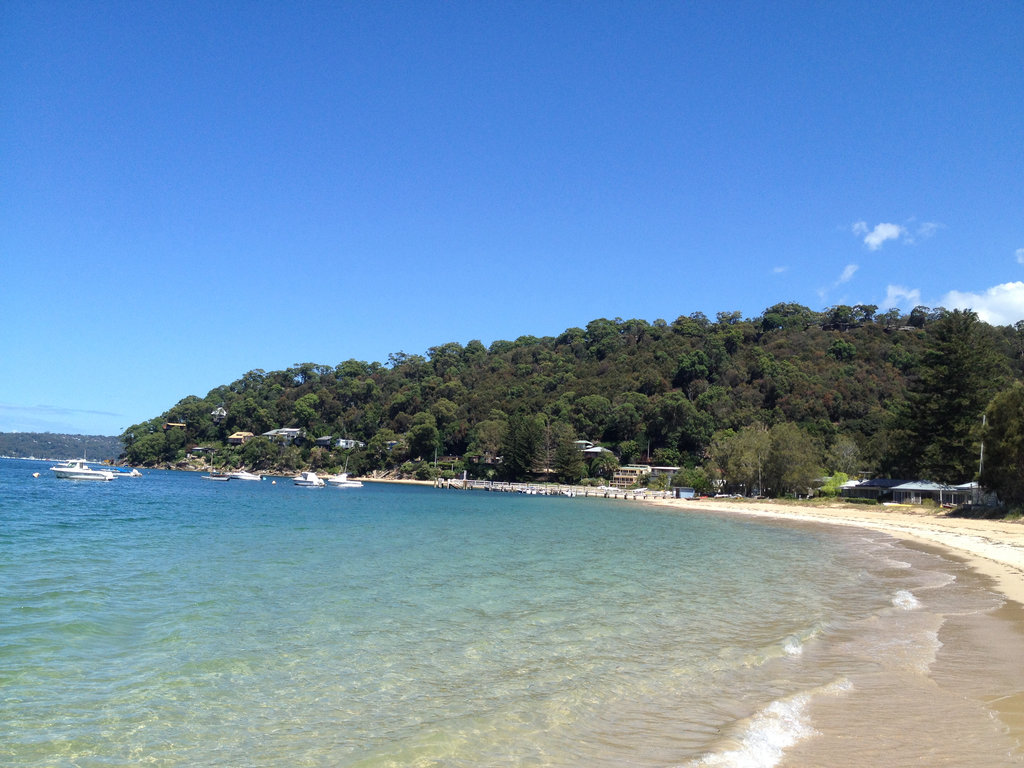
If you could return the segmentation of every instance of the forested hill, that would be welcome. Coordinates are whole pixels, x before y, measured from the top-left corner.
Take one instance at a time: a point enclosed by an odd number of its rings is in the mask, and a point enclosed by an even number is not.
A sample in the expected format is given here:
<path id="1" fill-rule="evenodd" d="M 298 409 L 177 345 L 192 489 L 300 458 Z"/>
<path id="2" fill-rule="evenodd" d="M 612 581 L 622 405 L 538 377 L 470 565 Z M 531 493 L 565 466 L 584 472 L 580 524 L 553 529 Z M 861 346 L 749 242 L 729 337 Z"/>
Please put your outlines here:
<path id="1" fill-rule="evenodd" d="M 0 456 L 19 458 L 71 459 L 84 457 L 96 461 L 115 460 L 121 452 L 121 441 L 118 437 L 45 433 L 19 433 L 0 433 Z"/>
<path id="2" fill-rule="evenodd" d="M 202 397 L 188 396 L 157 418 L 129 428 L 122 437 L 130 464 L 178 462 L 192 446 L 205 446 L 216 462 L 263 468 L 336 468 L 348 462 L 350 472 L 401 468 L 429 476 L 436 456 L 460 458 L 441 464 L 455 470 L 511 477 L 545 474 L 607 476 L 612 458 L 622 464 L 643 460 L 723 473 L 745 434 L 769 433 L 775 450 L 799 451 L 784 461 L 807 464 L 807 471 L 859 471 L 905 477 L 930 476 L 950 482 L 969 481 L 976 467 L 977 426 L 992 395 L 1021 376 L 1024 327 L 989 327 L 972 313 L 919 307 L 908 315 L 864 305 L 832 307 L 821 313 L 797 304 L 777 304 L 753 319 L 722 312 L 713 321 L 698 312 L 669 321 L 599 319 L 550 337 L 523 336 L 513 341 L 446 343 L 422 354 L 393 353 L 386 364 L 348 360 L 335 365 L 303 363 L 282 371 L 254 370 Z M 259 434 L 281 427 L 300 427 L 306 438 L 298 445 L 281 446 L 266 438 L 227 448 L 227 436 L 240 431 Z M 611 449 L 600 465 L 583 466 L 565 446 L 584 439 Z M 330 435 L 367 444 L 352 450 L 314 445 L 314 438 Z"/>

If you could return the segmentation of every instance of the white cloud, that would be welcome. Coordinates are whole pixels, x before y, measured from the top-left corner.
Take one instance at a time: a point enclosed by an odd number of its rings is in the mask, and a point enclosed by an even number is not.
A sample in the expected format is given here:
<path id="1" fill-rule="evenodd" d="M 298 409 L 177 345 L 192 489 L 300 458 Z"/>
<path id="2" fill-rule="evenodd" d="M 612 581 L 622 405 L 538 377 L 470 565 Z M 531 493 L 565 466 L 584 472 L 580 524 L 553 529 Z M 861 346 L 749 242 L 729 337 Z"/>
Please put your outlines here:
<path id="1" fill-rule="evenodd" d="M 1019 264 L 1024 264 L 1024 248 L 1018 248 L 1015 253 L 1016 259 Z"/>
<path id="2" fill-rule="evenodd" d="M 981 293 L 950 291 L 943 299 L 942 305 L 948 309 L 972 309 L 977 313 L 980 319 L 992 325 L 1009 325 L 1024 319 L 1024 282 L 1017 281 L 1001 284 L 988 289 Z"/>
<path id="3" fill-rule="evenodd" d="M 790 268 L 786 266 L 777 266 L 773 268 L 773 274 L 780 274 L 785 273 Z M 1024 251 L 1024 249 L 1021 250 Z"/>
<path id="4" fill-rule="evenodd" d="M 864 242 L 870 250 L 874 251 L 879 249 L 887 240 L 897 240 L 902 236 L 906 234 L 906 230 L 902 226 L 891 223 L 879 223 L 869 232 L 864 236 Z"/>
<path id="5" fill-rule="evenodd" d="M 883 308 L 897 308 L 904 311 L 908 311 L 921 304 L 920 290 L 916 289 L 909 289 L 902 286 L 890 285 L 887 288 L 886 298 L 883 304 Z"/>
<path id="6" fill-rule="evenodd" d="M 859 266 L 855 264 L 849 264 L 844 269 L 837 283 L 837 285 L 848 282 L 858 270 Z"/>
<path id="7" fill-rule="evenodd" d="M 931 237 L 940 229 L 945 228 L 940 222 L 925 222 L 915 225 L 914 219 L 910 219 L 902 225 L 888 222 L 878 223 L 872 228 L 864 221 L 855 222 L 851 227 L 851 231 L 856 235 L 863 238 L 863 241 L 871 251 L 879 250 L 886 241 L 897 240 L 909 245 L 915 244 L 917 238 L 925 239 Z"/>

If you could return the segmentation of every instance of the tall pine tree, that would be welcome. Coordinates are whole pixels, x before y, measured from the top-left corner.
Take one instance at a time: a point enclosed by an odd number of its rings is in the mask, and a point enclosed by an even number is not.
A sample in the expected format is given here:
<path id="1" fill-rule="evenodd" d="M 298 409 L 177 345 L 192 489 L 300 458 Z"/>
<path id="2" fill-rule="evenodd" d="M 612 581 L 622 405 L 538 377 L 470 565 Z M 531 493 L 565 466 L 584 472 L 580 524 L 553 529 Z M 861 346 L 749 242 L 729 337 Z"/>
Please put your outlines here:
<path id="1" fill-rule="evenodd" d="M 971 480 L 977 474 L 981 418 L 994 393 L 1006 382 L 1007 366 L 997 351 L 990 328 L 979 322 L 977 314 L 970 310 L 946 311 L 929 329 L 929 339 L 918 375 L 911 380 L 905 409 L 901 415 L 899 450 L 895 470 L 904 477 L 950 483 L 961 483 Z"/>

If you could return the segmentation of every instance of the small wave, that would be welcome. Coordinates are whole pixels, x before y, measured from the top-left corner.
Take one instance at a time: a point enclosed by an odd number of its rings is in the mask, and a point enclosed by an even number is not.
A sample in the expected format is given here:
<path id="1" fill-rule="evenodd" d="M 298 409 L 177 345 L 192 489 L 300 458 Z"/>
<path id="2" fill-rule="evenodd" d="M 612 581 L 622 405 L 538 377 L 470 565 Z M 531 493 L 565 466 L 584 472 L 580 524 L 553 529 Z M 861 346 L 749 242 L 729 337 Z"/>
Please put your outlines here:
<path id="1" fill-rule="evenodd" d="M 805 694 L 788 699 L 773 702 L 754 716 L 745 732 L 740 736 L 737 748 L 704 756 L 697 765 L 704 766 L 727 766 L 731 768 L 769 768 L 779 763 L 785 750 L 804 738 L 815 733 L 807 722 L 805 712 L 810 698 Z"/>
<path id="2" fill-rule="evenodd" d="M 692 765 L 699 766 L 724 766 L 728 768 L 771 768 L 778 765 L 787 749 L 803 739 L 816 734 L 808 721 L 806 710 L 814 693 L 837 696 L 851 689 L 852 685 L 844 679 L 813 691 L 774 701 L 753 716 L 743 733 L 738 736 L 736 748 L 706 755 Z"/>
<path id="3" fill-rule="evenodd" d="M 803 654 L 803 644 L 799 638 L 795 636 L 788 636 L 783 643 L 783 651 L 788 656 L 797 656 Z"/>
<path id="4" fill-rule="evenodd" d="M 894 607 L 906 610 L 914 610 L 920 607 L 920 601 L 908 590 L 898 590 L 891 600 Z"/>

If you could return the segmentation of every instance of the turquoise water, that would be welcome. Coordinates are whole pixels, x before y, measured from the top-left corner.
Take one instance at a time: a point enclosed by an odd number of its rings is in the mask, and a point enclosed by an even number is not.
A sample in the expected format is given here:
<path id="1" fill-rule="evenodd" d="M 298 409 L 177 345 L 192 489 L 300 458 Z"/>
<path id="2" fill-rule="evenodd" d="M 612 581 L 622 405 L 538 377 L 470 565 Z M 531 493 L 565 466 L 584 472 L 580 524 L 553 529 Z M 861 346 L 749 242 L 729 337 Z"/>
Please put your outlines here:
<path id="1" fill-rule="evenodd" d="M 141 478 L 95 483 L 56 480 L 42 463 L 0 460 L 0 763 L 9 766 L 631 766 L 800 764 L 800 749 L 824 748 L 844 730 L 828 726 L 829 708 L 882 698 L 886 678 L 935 687 L 946 614 L 988 615 L 1002 603 L 989 590 L 966 586 L 956 564 L 864 532 L 779 526 L 698 514 L 675 514 L 623 501 L 496 494 L 368 484 L 363 489 L 297 488 L 289 480 L 211 483 L 192 473 L 148 472 Z M 994 726 L 978 736 L 1000 761 L 1014 749 L 998 741 L 1006 732 L 986 709 L 971 708 Z"/>

